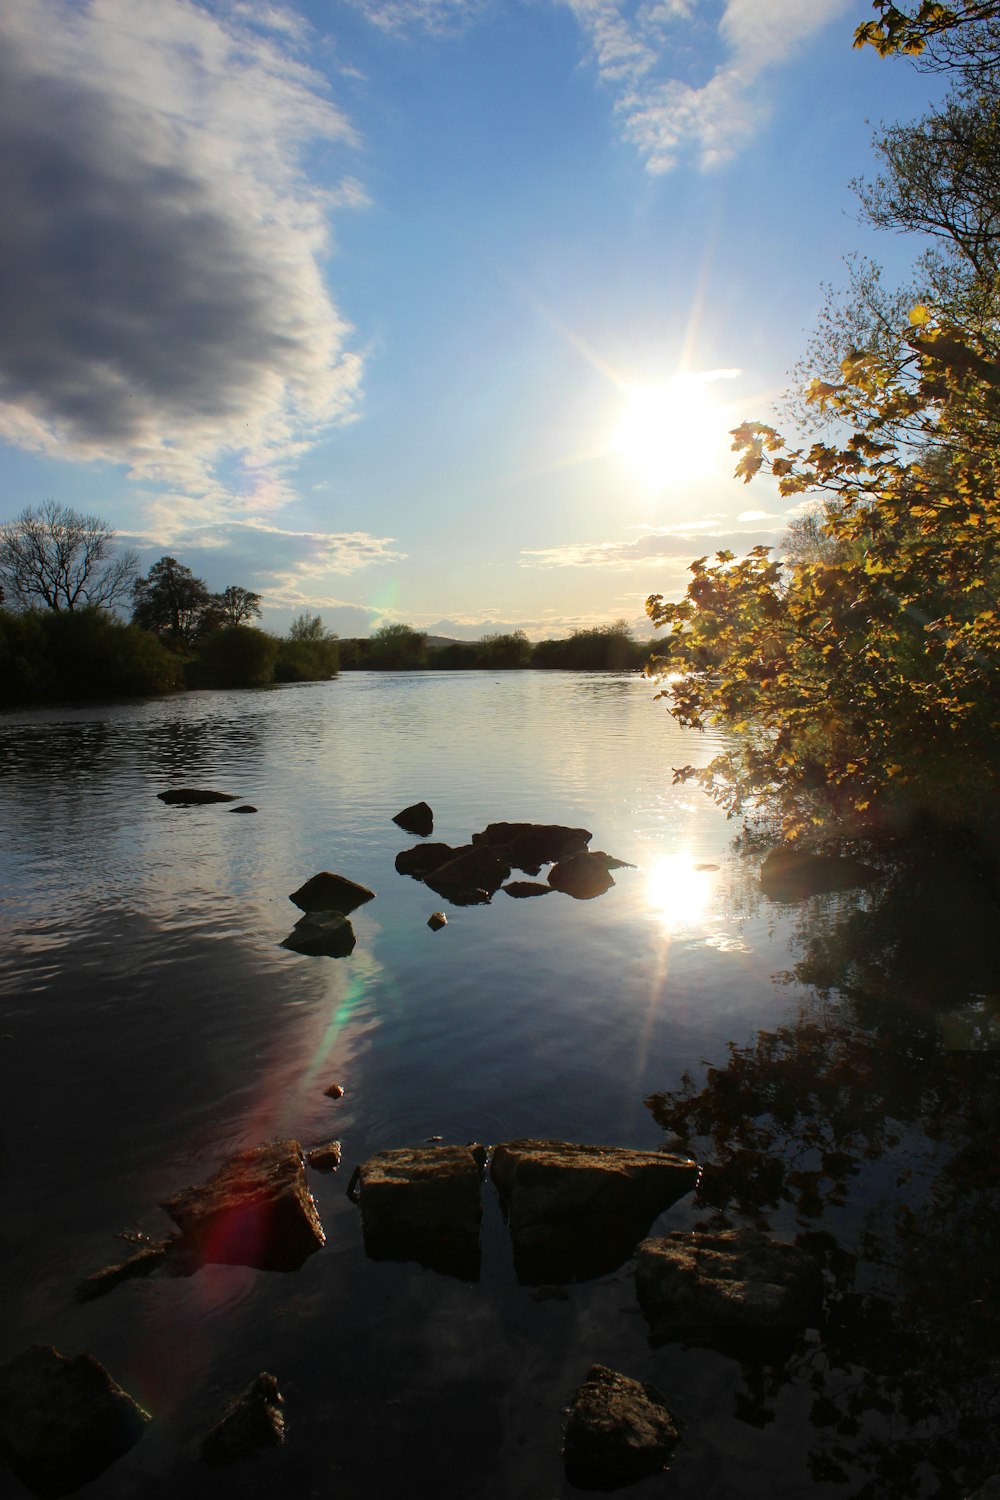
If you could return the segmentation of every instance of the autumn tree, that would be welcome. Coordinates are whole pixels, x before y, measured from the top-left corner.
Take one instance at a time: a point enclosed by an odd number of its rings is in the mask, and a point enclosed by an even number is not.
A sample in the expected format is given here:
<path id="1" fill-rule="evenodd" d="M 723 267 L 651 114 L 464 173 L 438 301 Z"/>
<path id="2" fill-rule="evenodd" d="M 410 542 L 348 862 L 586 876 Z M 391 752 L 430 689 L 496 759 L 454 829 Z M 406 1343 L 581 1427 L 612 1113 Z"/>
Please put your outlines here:
<path id="1" fill-rule="evenodd" d="M 135 552 L 118 547 L 113 527 L 96 515 L 84 514 L 50 500 L 35 509 L 28 507 L 14 520 L 0 524 L 0 596 L 23 609 L 41 605 L 53 611 L 69 611 L 89 607 L 112 608 L 128 600 L 137 568 Z"/>

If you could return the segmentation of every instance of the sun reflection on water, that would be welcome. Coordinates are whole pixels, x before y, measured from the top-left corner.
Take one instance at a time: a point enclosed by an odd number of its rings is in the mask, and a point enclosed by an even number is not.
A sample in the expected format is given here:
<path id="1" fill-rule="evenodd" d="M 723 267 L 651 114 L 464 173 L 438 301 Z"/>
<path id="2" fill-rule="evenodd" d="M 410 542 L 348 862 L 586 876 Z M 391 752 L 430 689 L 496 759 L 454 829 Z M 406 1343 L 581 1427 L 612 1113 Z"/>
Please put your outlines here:
<path id="1" fill-rule="evenodd" d="M 666 931 L 675 932 L 697 925 L 708 913 L 715 885 L 717 866 L 700 866 L 690 854 L 684 851 L 659 858 L 649 869 L 646 890 L 649 907 Z"/>

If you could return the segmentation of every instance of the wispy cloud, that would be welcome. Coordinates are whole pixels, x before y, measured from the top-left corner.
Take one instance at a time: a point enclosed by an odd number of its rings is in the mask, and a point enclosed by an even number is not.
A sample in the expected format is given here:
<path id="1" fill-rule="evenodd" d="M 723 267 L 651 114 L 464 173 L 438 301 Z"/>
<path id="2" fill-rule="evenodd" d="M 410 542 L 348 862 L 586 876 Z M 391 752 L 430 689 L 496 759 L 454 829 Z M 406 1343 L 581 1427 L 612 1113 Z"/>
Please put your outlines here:
<path id="1" fill-rule="evenodd" d="M 291 459 L 319 430 L 350 413 L 360 377 L 360 358 L 349 350 L 350 330 L 324 287 L 320 261 L 328 249 L 327 210 L 364 201 L 352 178 L 326 198 L 310 186 L 302 166 L 303 150 L 319 141 L 351 145 L 352 129 L 298 49 L 307 38 L 306 23 L 283 5 L 254 3 L 208 9 L 189 0 L 20 0 L 0 11 L 0 314 L 0 436 L 15 444 L 77 460 L 99 459 L 129 466 L 133 479 L 226 506 L 217 461 L 243 456 L 250 478 Z"/>
<path id="2" fill-rule="evenodd" d="M 716 33 L 724 55 L 706 79 L 695 81 L 681 73 L 690 56 L 689 44 L 695 29 L 702 46 L 709 38 L 701 7 L 683 0 L 667 0 L 635 6 L 626 0 L 559 0 L 572 10 L 588 41 L 599 76 L 615 93 L 615 115 L 624 138 L 637 147 L 650 174 L 672 170 L 682 155 L 691 151 L 705 168 L 735 157 L 769 113 L 770 103 L 764 77 L 789 60 L 818 30 L 855 7 L 846 0 L 726 0 Z"/>
<path id="3" fill-rule="evenodd" d="M 452 32 L 465 26 L 487 8 L 491 0 L 349 0 L 374 25 L 387 32 L 401 32 L 420 30 L 436 33 Z"/>
<path id="4" fill-rule="evenodd" d="M 689 559 L 704 553 L 712 553 L 729 548 L 736 550 L 757 544 L 770 545 L 777 541 L 787 523 L 786 515 L 766 512 L 746 512 L 735 518 L 717 515 L 666 528 L 643 529 L 635 539 L 561 544 L 550 548 L 521 551 L 519 562 L 521 567 L 543 569 L 578 568 L 608 568 L 620 570 L 647 563 L 651 559 Z"/>

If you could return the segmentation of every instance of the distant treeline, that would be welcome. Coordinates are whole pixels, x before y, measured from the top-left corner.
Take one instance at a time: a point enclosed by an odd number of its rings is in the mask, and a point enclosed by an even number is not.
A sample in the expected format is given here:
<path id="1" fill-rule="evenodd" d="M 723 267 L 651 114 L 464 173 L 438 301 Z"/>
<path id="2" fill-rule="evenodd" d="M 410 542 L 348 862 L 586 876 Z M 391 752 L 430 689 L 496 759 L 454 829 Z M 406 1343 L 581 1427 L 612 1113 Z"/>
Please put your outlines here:
<path id="1" fill-rule="evenodd" d="M 650 655 L 650 643 L 634 641 L 628 622 L 619 619 L 612 623 L 575 631 L 567 638 L 531 642 L 523 631 L 487 635 L 475 642 L 454 641 L 439 645 L 425 633 L 403 624 L 386 625 L 368 638 L 343 639 L 339 642 L 341 670 L 495 670 L 538 669 L 636 671 L 643 669 Z"/>

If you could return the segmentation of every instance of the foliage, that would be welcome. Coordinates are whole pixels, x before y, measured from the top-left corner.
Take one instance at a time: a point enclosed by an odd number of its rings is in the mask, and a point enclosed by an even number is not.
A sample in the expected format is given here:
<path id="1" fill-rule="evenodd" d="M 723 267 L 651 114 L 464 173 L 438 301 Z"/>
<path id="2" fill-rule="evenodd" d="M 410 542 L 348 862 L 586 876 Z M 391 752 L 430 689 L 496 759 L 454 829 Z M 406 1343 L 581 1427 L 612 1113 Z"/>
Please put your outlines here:
<path id="1" fill-rule="evenodd" d="M 176 657 L 152 636 L 98 608 L 77 608 L 71 612 L 26 611 L 18 613 L 0 611 L 0 701 L 6 704 L 55 699 L 143 696 L 169 692 L 181 686 L 181 672 Z"/>
<path id="2" fill-rule="evenodd" d="M 958 29 L 988 23 L 1000 16 L 1000 3 L 996 0 L 959 0 L 947 5 L 935 0 L 922 0 L 908 10 L 901 9 L 891 0 L 873 0 L 873 8 L 878 14 L 878 19 L 860 24 L 855 33 L 854 46 L 872 45 L 882 57 L 897 53 L 919 57 L 934 40 Z"/>
<path id="3" fill-rule="evenodd" d="M 261 616 L 262 595 L 238 585 L 229 585 L 220 593 L 211 596 L 205 613 L 211 620 L 213 628 L 247 625 L 252 620 Z M 206 628 L 203 619 L 202 628 Z"/>
<path id="4" fill-rule="evenodd" d="M 327 635 L 317 639 L 280 639 L 277 644 L 277 654 L 274 666 L 274 680 L 279 682 L 324 680 L 336 675 L 339 667 L 340 648 L 336 638 Z"/>
<path id="5" fill-rule="evenodd" d="M 267 684 L 275 680 L 275 671 L 280 645 L 276 638 L 257 628 L 245 625 L 233 625 L 207 633 L 199 640 L 197 656 L 191 676 L 195 685 L 222 688 L 251 687 Z"/>
<path id="6" fill-rule="evenodd" d="M 606 624 L 574 630 L 567 639 L 538 642 L 535 649 L 535 666 L 567 670 L 590 670 L 607 671 L 636 670 L 644 665 L 648 652 L 646 644 L 634 642 L 631 628 L 625 619 L 619 619 Z"/>
<path id="7" fill-rule="evenodd" d="M 92 606 L 114 607 L 128 598 L 137 566 L 134 551 L 116 548 L 114 530 L 97 515 L 85 515 L 51 500 L 36 509 L 27 508 L 14 520 L 0 524 L 0 598 L 5 597 L 16 607 L 27 608 L 43 605 L 53 611 L 81 609 Z"/>
<path id="8" fill-rule="evenodd" d="M 305 611 L 293 620 L 288 633 L 290 640 L 311 642 L 337 639 L 335 634 L 324 629 L 321 615 L 313 615 Z"/>
<path id="9" fill-rule="evenodd" d="M 530 667 L 532 657 L 532 646 L 523 629 L 510 633 L 497 633 L 484 635 L 478 643 L 479 665 L 485 669 L 516 669 Z"/>
<path id="10" fill-rule="evenodd" d="M 372 634 L 369 656 L 364 665 L 374 670 L 414 670 L 427 666 L 426 633 L 420 632 L 408 624 L 394 623 L 381 626 Z"/>
<path id="11" fill-rule="evenodd" d="M 136 580 L 133 590 L 133 622 L 166 640 L 176 649 L 191 648 L 212 597 L 204 581 L 195 577 L 192 571 L 172 557 L 164 556 L 151 567 L 146 578 Z"/>

